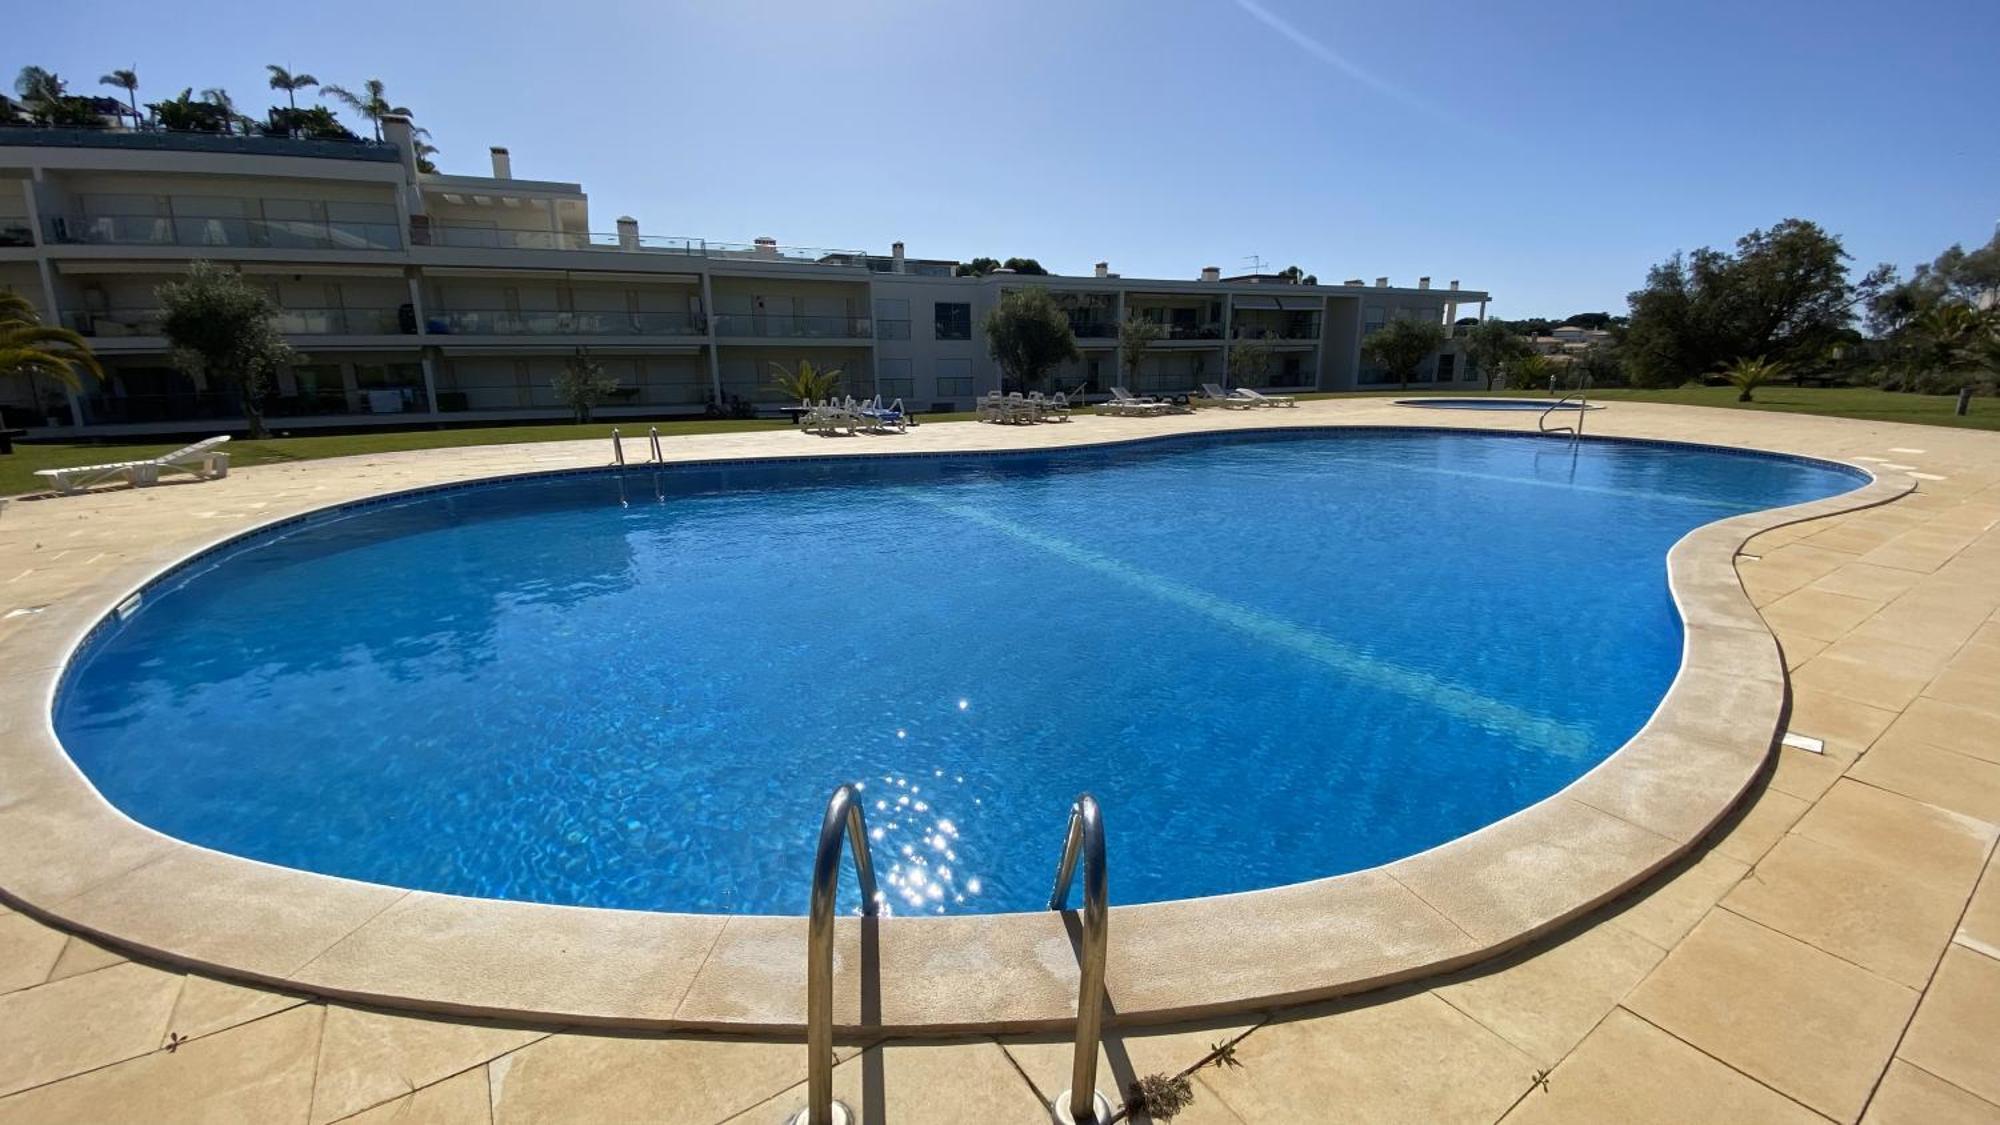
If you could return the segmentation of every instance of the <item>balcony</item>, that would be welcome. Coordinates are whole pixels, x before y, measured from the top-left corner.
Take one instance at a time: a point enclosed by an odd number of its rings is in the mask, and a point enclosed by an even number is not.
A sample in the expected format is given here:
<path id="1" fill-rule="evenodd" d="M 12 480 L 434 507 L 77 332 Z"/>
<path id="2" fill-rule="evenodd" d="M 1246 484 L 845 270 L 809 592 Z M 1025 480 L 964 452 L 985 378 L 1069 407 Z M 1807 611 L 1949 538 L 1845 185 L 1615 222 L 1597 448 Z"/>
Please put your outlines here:
<path id="1" fill-rule="evenodd" d="M 414 333 L 414 326 L 405 326 L 401 312 L 394 309 L 289 308 L 276 311 L 274 322 L 280 332 L 287 335 L 327 336 L 336 335 L 392 335 Z M 151 308 L 121 308 L 100 311 L 68 312 L 61 318 L 65 325 L 82 335 L 95 338 L 150 337 L 160 336 L 160 310 Z"/>
<path id="2" fill-rule="evenodd" d="M 702 336 L 706 327 L 700 319 L 684 313 L 572 312 L 518 312 L 499 310 L 432 310 L 427 313 L 425 331 L 433 335 L 519 336 Z"/>
<path id="3" fill-rule="evenodd" d="M 1237 320 L 1231 323 L 1231 337 L 1238 340 L 1259 339 L 1267 336 L 1277 341 L 1313 342 L 1321 338 L 1317 318 L 1284 321 L 1253 321 Z"/>
<path id="4" fill-rule="evenodd" d="M 401 232 L 395 224 L 307 220 L 278 220 L 232 217 L 71 216 L 59 216 L 48 220 L 48 238 L 51 243 L 73 245 L 159 246 L 321 250 L 401 250 Z"/>
<path id="5" fill-rule="evenodd" d="M 14 218 L 0 218 L 0 247 L 32 247 L 35 243 L 33 229 L 25 220 Z"/>
<path id="6" fill-rule="evenodd" d="M 1118 326 L 1109 321 L 1071 317 L 1070 324 L 1073 334 L 1080 339 L 1105 339 L 1116 338 L 1118 334 Z"/>
<path id="7" fill-rule="evenodd" d="M 872 338 L 872 321 L 866 317 L 838 316 L 793 316 L 758 314 L 719 314 L 715 317 L 716 336 L 799 339 Z"/>
<path id="8" fill-rule="evenodd" d="M 1183 323 L 1164 323 L 1162 340 L 1173 341 L 1195 341 L 1199 340 L 1220 341 L 1223 337 L 1222 326 L 1217 322 L 1199 323 Z"/>

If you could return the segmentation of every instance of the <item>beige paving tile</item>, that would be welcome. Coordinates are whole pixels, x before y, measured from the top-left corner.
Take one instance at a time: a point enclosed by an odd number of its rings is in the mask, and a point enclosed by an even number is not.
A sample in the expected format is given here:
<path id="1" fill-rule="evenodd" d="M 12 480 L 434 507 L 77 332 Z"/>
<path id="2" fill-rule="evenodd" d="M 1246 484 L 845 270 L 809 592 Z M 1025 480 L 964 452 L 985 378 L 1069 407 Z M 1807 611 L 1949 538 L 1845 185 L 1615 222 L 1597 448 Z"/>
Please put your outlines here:
<path id="1" fill-rule="evenodd" d="M 1959 705 L 1986 710 L 1989 716 L 2000 716 L 2000 668 L 1992 667 L 1982 654 L 1975 654 L 1973 659 L 1955 660 L 1928 685 L 1923 693 L 1925 697 Z"/>
<path id="2" fill-rule="evenodd" d="M 122 954 L 81 937 L 71 936 L 55 966 L 50 971 L 49 980 L 58 980 L 92 971 L 129 960 Z"/>
<path id="3" fill-rule="evenodd" d="M 1941 652 L 1948 658 L 1970 638 L 1981 622 L 1977 614 L 1968 614 L 1959 599 L 1928 594 L 1920 590 L 1907 594 L 1857 626 L 1850 635 L 1854 638 L 1876 640 Z"/>
<path id="4" fill-rule="evenodd" d="M 1840 1121 L 1856 1121 L 1917 1000 L 1916 992 L 1722 909 L 1711 912 L 1628 999 L 1625 1005 L 1643 1018 L 1735 1068 Z"/>
<path id="5" fill-rule="evenodd" d="M 2000 678 L 1994 681 L 1994 694 L 1980 696 L 1989 706 L 1970 706 L 1928 696 L 1914 700 L 1889 729 L 1896 735 L 1991 762 L 2000 763 L 2000 711 L 1987 708 L 2000 708 Z"/>
<path id="6" fill-rule="evenodd" d="M 1883 641 L 1857 640 L 1853 636 L 1833 644 L 1800 667 L 1793 678 L 1796 685 L 1810 690 L 1845 696 L 1867 705 L 1899 711 L 1915 698 L 1941 667 L 1941 659 L 1936 653 Z"/>
<path id="7" fill-rule="evenodd" d="M 1712 850 L 1655 886 L 1644 888 L 1615 907 L 1616 912 L 1605 918 L 1605 924 L 1630 931 L 1664 950 L 1678 943 L 1736 884 L 1748 871 L 1750 865 Z"/>
<path id="8" fill-rule="evenodd" d="M 1375 1123 L 1419 1123 L 1492 1122 L 1527 1088 L 1537 1068 L 1533 1060 L 1434 995 L 1423 993 L 1352 1009 L 1313 1008 L 1257 1029 L 1235 1052 L 1242 1068 L 1204 1072 L 1201 1081 L 1244 1121 L 1283 1121 L 1337 1107 L 1342 1119 Z"/>
<path id="9" fill-rule="evenodd" d="M 1996 856 L 1990 862 L 1961 922 L 1955 940 L 1989 956 L 2000 959 L 2000 856 Z"/>
<path id="10" fill-rule="evenodd" d="M 1849 772 L 1852 778 L 1991 823 L 2000 823 L 2000 765 L 1898 736 L 1885 734 Z"/>
<path id="11" fill-rule="evenodd" d="M 145 1121 L 149 1125 L 213 1125 L 217 1123 L 303 1121 L 309 1104 L 320 1017 L 318 1007 L 303 1007 L 183 1046 L 174 1052 L 158 1051 L 64 1081 L 40 1087 L 0 1101 L 0 1125 Z M 122 965 L 76 980 L 87 980 L 123 971 Z"/>
<path id="12" fill-rule="evenodd" d="M 1012 1121 L 1043 1122 L 1049 1113 L 998 1045 L 986 1039 L 897 1043 L 874 1047 L 834 1068 L 834 1096 L 848 1105 L 862 1121 L 984 1122 Z M 747 1125 L 783 1120 L 805 1105 L 805 1088 L 800 1084 L 729 1120 Z"/>
<path id="13" fill-rule="evenodd" d="M 714 1122 L 749 1108 L 804 1080 L 806 1061 L 803 1043 L 706 1036 L 657 1036 L 556 1035 L 491 1062 L 489 1068 L 494 1125 L 541 1125 L 545 1123 L 659 1120 Z"/>
<path id="14" fill-rule="evenodd" d="M 1767 1123 L 1771 1125 L 1824 1125 L 1824 1118 L 1620 1008 L 1614 1011 L 1549 1075 L 1547 1090 L 1532 1089 L 1503 1120 L 1508 1125 L 1693 1125 L 1697 1123 Z"/>
<path id="15" fill-rule="evenodd" d="M 342 1125 L 489 1125 L 491 1119 L 488 1072 L 482 1065 L 343 1120 Z"/>
<path id="16" fill-rule="evenodd" d="M 1552 1066 L 1580 1041 L 1665 956 L 1661 948 L 1627 930 L 1603 924 L 1582 929 L 1565 940 L 1494 972 L 1473 972 L 1464 979 L 1435 988 L 1439 996 L 1515 1046 L 1541 1066 Z"/>
<path id="17" fill-rule="evenodd" d="M 1890 862 L 1905 876 L 1956 895 L 1975 882 L 2000 830 L 1995 826 L 1847 778 L 1839 783 L 1800 820 L 1793 830 L 1802 836 Z"/>
<path id="18" fill-rule="evenodd" d="M 0 996 L 0 1095 L 9 1094 L 152 1051 L 159 1045 L 162 1031 L 181 984 L 179 976 L 128 963 L 78 977 Z"/>
<path id="19" fill-rule="evenodd" d="M 1733 823 L 1725 822 L 1711 845 L 1714 851 L 1747 864 L 1756 862 L 1791 828 L 1810 806 L 1807 801 L 1769 787 L 1756 795 Z"/>
<path id="20" fill-rule="evenodd" d="M 1780 841 L 1722 903 L 1726 908 L 1916 990 L 1923 988 L 1952 935 L 1972 889 L 1969 881 L 1956 893 L 1906 876 L 1895 861 L 1836 847 L 1796 834 Z"/>
<path id="21" fill-rule="evenodd" d="M 1107 1029 L 1099 1056 L 1096 1088 L 1109 1099 L 1114 1108 L 1121 1108 L 1135 1079 L 1152 1074 L 1177 1074 L 1207 1057 L 1215 1047 L 1239 1039 L 1253 1027 L 1253 1021 L 1219 1021 L 1161 1028 Z M 1040 1101 L 1049 1102 L 1070 1085 L 1074 1052 L 1073 1039 L 1067 1036 L 1002 1036 L 1000 1044 L 1027 1079 Z M 1174 1120 L 1178 1123 L 1200 1120 L 1203 1115 L 1233 1122 L 1236 1116 L 1221 1105 L 1220 1100 L 1197 1091 L 1197 1106 Z"/>
<path id="22" fill-rule="evenodd" d="M 0 915 L 0 994 L 38 985 L 46 981 L 59 960 L 68 940 L 67 935 L 23 915 Z"/>
<path id="23" fill-rule="evenodd" d="M 1909 571 L 1856 562 L 1847 564 L 1812 582 L 1809 587 L 1813 590 L 1870 600 L 1883 605 L 1914 587 L 1921 576 Z"/>
<path id="24" fill-rule="evenodd" d="M 168 1033 L 186 1039 L 202 1037 L 307 1003 L 305 998 L 284 993 L 245 986 L 190 973 L 186 980 L 169 1022 Z"/>
<path id="25" fill-rule="evenodd" d="M 1862 1120 L 1863 1125 L 2000 1125 L 2000 1108 L 1900 1059 L 1892 1061 Z"/>
<path id="26" fill-rule="evenodd" d="M 1768 625 L 1782 634 L 1795 634 L 1825 642 L 1835 641 L 1882 609 L 1886 599 L 1873 599 L 1828 592 L 1808 586 L 1786 595 L 1760 610 Z"/>
<path id="27" fill-rule="evenodd" d="M 1802 636 L 1780 634 L 1776 635 L 1781 647 L 1785 667 L 1788 672 L 1794 671 L 1806 662 L 1816 656 L 1827 647 L 1828 642 Z"/>
<path id="28" fill-rule="evenodd" d="M 329 1004 L 325 1017 L 310 1123 L 321 1125 L 407 1094 L 543 1038 L 547 1032 L 483 1023 L 417 1018 Z"/>
<path id="29" fill-rule="evenodd" d="M 1909 1062 L 1990 1102 L 2000 1103 L 2000 961 L 1956 944 L 1948 950 L 1897 1054 Z"/>

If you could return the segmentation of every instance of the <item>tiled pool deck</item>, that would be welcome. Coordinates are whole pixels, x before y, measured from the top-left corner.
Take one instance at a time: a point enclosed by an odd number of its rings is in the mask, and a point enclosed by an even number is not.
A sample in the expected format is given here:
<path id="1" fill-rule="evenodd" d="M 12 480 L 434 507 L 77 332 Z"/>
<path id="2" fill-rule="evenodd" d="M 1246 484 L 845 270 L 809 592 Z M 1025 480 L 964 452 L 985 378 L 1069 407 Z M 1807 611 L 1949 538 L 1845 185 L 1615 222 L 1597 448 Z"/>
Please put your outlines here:
<path id="1" fill-rule="evenodd" d="M 1637 892 L 1525 950 L 1453 977 L 1215 1024 L 1113 1032 L 1100 1085 L 1110 1092 L 1138 1074 L 1180 1069 L 1231 1039 L 1239 1067 L 1203 1069 L 1187 1122 L 1329 1118 L 1363 1121 L 2000 1121 L 2000 875 L 1992 868 L 2000 788 L 2000 434 L 1622 403 L 1590 417 L 1592 432 L 1748 445 L 1915 469 L 1921 490 L 1885 506 L 1760 534 L 1737 567 L 1793 668 L 1791 730 L 1826 740 L 1824 756 L 1784 747 L 1746 805 L 1704 847 Z M 776 1120 L 803 1101 L 804 1049 L 795 1041 L 691 1035 L 612 1035 L 429 1019 L 309 1001 L 127 960 L 17 913 L 0 913 L 0 1122 L 144 1120 L 667 1121 Z M 292 508 L 436 481 L 603 462 L 595 443 L 428 452 L 243 470 L 225 482 L 14 504 L 0 518 L 0 659 L 12 674 L 50 655 L 24 647 L 30 606 L 51 614 L 102 574 L 195 527 L 242 527 Z M 843 1096 L 874 1121 L 1047 1120 L 1042 1104 L 1067 1075 L 1066 1042 L 1005 1036 L 850 1045 L 835 1075 Z M 1067 427 L 930 426 L 905 437 L 822 441 L 791 432 L 674 439 L 687 455 L 982 448 L 1279 422 L 1534 428 L 1534 416 L 1466 415 L 1351 402 L 1193 419 L 1081 419 Z M 0 737 L 38 716 L 1 715 Z"/>

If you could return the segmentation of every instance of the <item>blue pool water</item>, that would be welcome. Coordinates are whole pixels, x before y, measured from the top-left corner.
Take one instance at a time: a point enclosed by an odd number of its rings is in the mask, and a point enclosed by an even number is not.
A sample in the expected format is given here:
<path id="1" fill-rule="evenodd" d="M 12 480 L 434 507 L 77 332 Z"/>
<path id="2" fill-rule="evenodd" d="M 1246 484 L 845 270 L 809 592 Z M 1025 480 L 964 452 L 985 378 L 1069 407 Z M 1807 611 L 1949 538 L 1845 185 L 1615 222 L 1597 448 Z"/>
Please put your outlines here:
<path id="1" fill-rule="evenodd" d="M 1673 447 L 1415 431 L 1301 431 L 1008 457 L 868 459 L 569 476 L 436 493 L 283 528 L 208 556 L 156 585 L 128 620 L 104 628 L 79 657 L 56 703 L 60 738 L 105 796 L 142 822 L 191 842 L 283 865 L 408 887 L 478 896 L 677 911 L 803 913 L 813 839 L 830 789 L 859 779 L 892 905 L 901 913 L 1033 910 L 1046 894 L 1070 800 L 1088 789 L 1104 804 L 1113 902 L 1129 903 L 1255 889 L 1370 867 L 1462 835 L 1558 790 L 1635 733 L 1676 673 L 1682 634 L 1664 582 L 1664 554 L 1690 528 L 1731 514 L 1845 492 L 1859 475 L 1799 461 Z"/>
<path id="2" fill-rule="evenodd" d="M 1545 411 L 1558 405 L 1561 400 L 1553 399 L 1452 398 L 1395 399 L 1395 405 L 1436 409 L 1518 411 Z M 1603 409 L 1600 404 L 1591 404 L 1583 407 L 1573 403 L 1565 405 L 1563 409 Z"/>

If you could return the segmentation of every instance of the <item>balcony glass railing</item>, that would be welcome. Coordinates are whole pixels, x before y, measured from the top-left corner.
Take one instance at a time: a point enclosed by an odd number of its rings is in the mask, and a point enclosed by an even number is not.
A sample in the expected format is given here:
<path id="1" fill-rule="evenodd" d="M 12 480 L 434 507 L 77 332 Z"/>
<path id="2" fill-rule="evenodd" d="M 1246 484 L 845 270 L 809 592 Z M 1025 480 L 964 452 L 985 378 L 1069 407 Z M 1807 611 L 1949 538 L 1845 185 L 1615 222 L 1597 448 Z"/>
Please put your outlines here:
<path id="1" fill-rule="evenodd" d="M 706 332 L 701 319 L 683 313 L 649 312 L 583 312 L 476 310 L 428 310 L 424 329 L 430 334 L 451 335 L 492 335 L 575 336 L 645 335 L 694 336 Z"/>
<path id="2" fill-rule="evenodd" d="M 1167 340 L 1219 340 L 1223 337 L 1220 323 L 1171 323 L 1162 325 L 1164 330 L 1163 338 Z"/>
<path id="3" fill-rule="evenodd" d="M 221 217 L 59 216 L 48 220 L 48 238 L 53 243 L 149 246 L 230 247 L 324 250 L 401 250 L 401 232 L 395 224 L 338 221 L 284 220 Z"/>
<path id="4" fill-rule="evenodd" d="M 414 323 L 406 327 L 401 313 L 394 309 L 313 309 L 287 308 L 278 313 L 276 322 L 280 332 L 295 335 L 394 335 L 414 332 Z"/>
<path id="5" fill-rule="evenodd" d="M 1276 340 L 1287 341 L 1311 341 L 1319 339 L 1318 323 L 1304 322 L 1260 322 L 1239 320 L 1231 324 L 1231 336 L 1235 339 L 1259 339 L 1267 334 Z"/>
<path id="6" fill-rule="evenodd" d="M 91 128 L 15 127 L 0 130 L 0 145 L 15 146 L 109 148 L 213 152 L 231 154 L 334 158 L 394 163 L 399 157 L 395 147 L 381 142 L 229 135 L 156 129 L 139 130 Z"/>
<path id="7" fill-rule="evenodd" d="M 400 312 L 392 309 L 311 309 L 290 308 L 277 311 L 274 322 L 281 333 L 291 335 L 392 335 L 414 330 L 404 328 Z M 83 335 L 96 338 L 159 336 L 161 312 L 156 309 L 124 308 L 99 311 L 71 312 L 63 314 L 63 324 Z"/>
<path id="8" fill-rule="evenodd" d="M 0 247 L 25 247 L 34 245 L 33 229 L 25 220 L 12 218 L 0 218 Z"/>
<path id="9" fill-rule="evenodd" d="M 1118 332 L 1117 326 L 1109 321 L 1071 318 L 1070 323 L 1074 335 L 1079 338 L 1112 338 L 1117 336 Z"/>
<path id="10" fill-rule="evenodd" d="M 716 336 L 772 338 L 868 338 L 873 335 L 870 318 L 843 316 L 793 316 L 758 314 L 717 314 L 716 319 Z"/>

